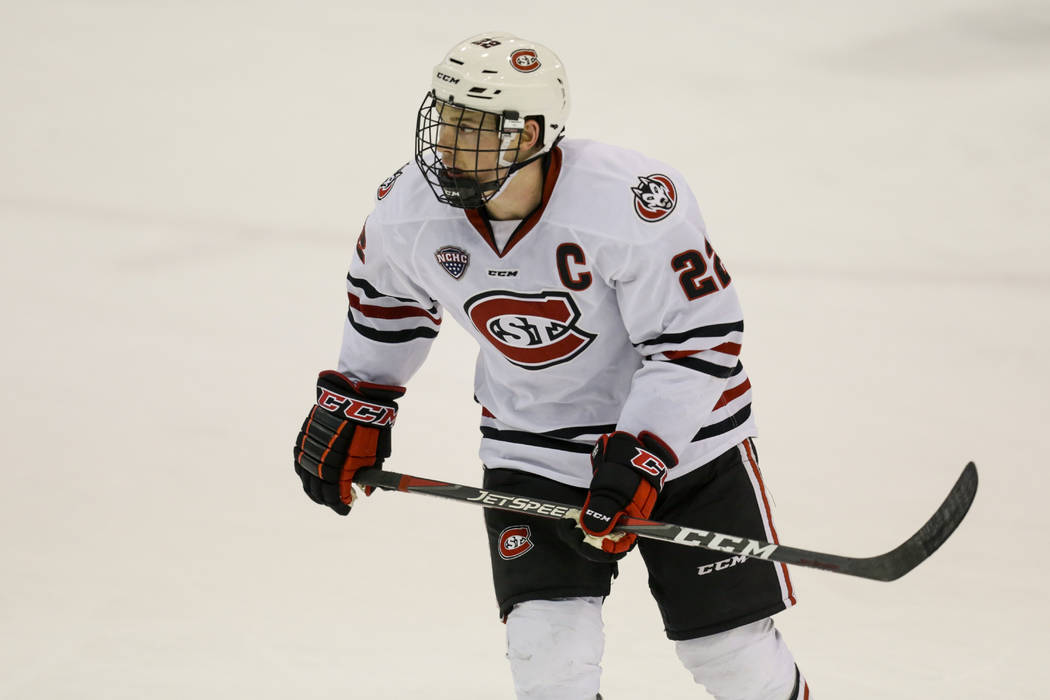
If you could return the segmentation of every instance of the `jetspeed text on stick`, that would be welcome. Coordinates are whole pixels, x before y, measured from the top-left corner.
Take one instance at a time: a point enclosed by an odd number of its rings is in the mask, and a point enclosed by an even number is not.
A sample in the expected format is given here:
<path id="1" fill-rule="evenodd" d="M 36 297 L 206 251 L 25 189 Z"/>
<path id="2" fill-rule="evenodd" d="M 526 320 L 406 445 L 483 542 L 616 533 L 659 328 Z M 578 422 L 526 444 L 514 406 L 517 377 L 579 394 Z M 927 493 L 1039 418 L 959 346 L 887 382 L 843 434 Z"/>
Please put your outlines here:
<path id="1" fill-rule="evenodd" d="M 530 513 L 555 518 L 560 518 L 568 516 L 571 509 L 564 506 L 551 504 L 522 497 L 503 496 L 485 491 L 481 491 L 478 496 L 472 497 L 467 500 L 481 503 L 490 506 L 508 510 Z"/>

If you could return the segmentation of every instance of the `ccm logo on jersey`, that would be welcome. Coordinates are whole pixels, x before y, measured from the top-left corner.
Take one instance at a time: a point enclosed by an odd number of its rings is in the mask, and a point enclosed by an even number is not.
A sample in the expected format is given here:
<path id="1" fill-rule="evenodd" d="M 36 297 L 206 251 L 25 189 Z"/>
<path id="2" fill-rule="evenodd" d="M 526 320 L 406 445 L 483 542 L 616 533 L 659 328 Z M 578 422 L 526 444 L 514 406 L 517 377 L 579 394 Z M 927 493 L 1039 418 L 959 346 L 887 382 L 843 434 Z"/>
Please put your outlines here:
<path id="1" fill-rule="evenodd" d="M 631 464 L 640 470 L 646 473 L 659 478 L 661 488 L 666 480 L 667 472 L 666 465 L 657 457 L 651 453 L 641 448 L 636 448 L 637 454 L 631 460 Z"/>
<path id="2" fill-rule="evenodd" d="M 672 181 L 664 174 L 652 174 L 647 176 L 640 176 L 638 185 L 631 188 L 634 198 L 634 208 L 636 213 L 643 221 L 654 222 L 665 218 L 675 209 L 677 196 L 676 189 Z"/>
<path id="3" fill-rule="evenodd" d="M 394 424 L 396 416 L 396 410 L 387 406 L 382 406 L 347 397 L 324 388 L 320 388 L 320 394 L 317 400 L 317 405 L 323 409 L 332 413 L 340 412 L 349 419 L 359 423 L 372 424 L 380 427 Z"/>
<path id="4" fill-rule="evenodd" d="M 570 294 L 563 292 L 520 293 L 507 291 L 483 292 L 464 303 L 464 310 L 479 333 L 512 363 L 525 369 L 538 370 L 568 361 L 584 351 L 597 336 L 577 327 L 581 314 Z"/>
<path id="5" fill-rule="evenodd" d="M 500 533 L 498 541 L 498 549 L 500 557 L 505 560 L 509 560 L 517 558 L 524 555 L 534 547 L 531 537 L 531 529 L 527 526 L 512 526 L 505 529 Z"/>
<path id="6" fill-rule="evenodd" d="M 384 199 L 392 189 L 396 181 L 403 173 L 404 169 L 408 164 L 407 163 L 398 170 L 379 185 L 376 195 L 378 200 Z"/>

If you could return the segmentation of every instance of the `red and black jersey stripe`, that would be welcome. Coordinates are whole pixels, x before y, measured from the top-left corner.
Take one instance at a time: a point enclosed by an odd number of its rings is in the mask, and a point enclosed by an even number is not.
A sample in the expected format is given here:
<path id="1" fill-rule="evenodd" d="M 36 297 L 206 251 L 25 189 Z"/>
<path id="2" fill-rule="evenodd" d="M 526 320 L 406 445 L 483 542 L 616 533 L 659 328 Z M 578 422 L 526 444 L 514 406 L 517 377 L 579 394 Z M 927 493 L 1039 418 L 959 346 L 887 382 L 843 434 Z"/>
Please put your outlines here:
<path id="1" fill-rule="evenodd" d="M 390 331 L 379 330 L 359 323 L 354 319 L 352 311 L 347 316 L 350 325 L 363 337 L 379 342 L 390 343 L 402 343 L 421 338 L 431 339 L 437 337 L 437 330 L 433 328 L 423 327 L 402 330 Z"/>
<path id="2" fill-rule="evenodd" d="M 431 339 L 436 337 L 441 321 L 436 301 L 428 308 L 409 298 L 392 296 L 383 294 L 366 281 L 348 274 L 347 279 L 352 288 L 368 299 L 388 302 L 390 305 L 365 303 L 360 296 L 352 291 L 348 291 L 348 306 L 347 318 L 351 327 L 360 335 L 374 341 L 386 343 L 402 343 L 421 338 Z M 367 322 L 368 320 L 387 321 L 414 321 L 418 318 L 424 324 L 397 328 L 381 328 Z"/>
<path id="3" fill-rule="evenodd" d="M 410 304 L 423 308 L 415 299 L 384 294 L 378 290 L 366 280 L 355 277 L 348 273 L 347 276 L 347 281 L 355 287 L 361 290 L 363 294 L 371 299 L 388 299 Z M 432 314 L 437 314 L 437 302 L 431 298 L 431 307 L 427 310 Z"/>

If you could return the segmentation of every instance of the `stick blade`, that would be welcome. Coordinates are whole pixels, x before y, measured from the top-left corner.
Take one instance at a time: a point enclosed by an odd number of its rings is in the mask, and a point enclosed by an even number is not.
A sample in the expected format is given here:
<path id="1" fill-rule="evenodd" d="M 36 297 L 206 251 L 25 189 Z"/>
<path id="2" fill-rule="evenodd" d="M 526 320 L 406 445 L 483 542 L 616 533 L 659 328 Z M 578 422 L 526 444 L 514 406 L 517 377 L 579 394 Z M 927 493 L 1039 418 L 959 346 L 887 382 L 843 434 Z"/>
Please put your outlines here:
<path id="1" fill-rule="evenodd" d="M 866 577 L 884 581 L 893 581 L 903 576 L 928 558 L 947 540 L 960 524 L 968 512 L 975 498 L 978 485 L 978 473 L 973 461 L 967 464 L 942 504 L 921 528 L 905 542 L 893 550 L 885 554 L 862 561 Z"/>

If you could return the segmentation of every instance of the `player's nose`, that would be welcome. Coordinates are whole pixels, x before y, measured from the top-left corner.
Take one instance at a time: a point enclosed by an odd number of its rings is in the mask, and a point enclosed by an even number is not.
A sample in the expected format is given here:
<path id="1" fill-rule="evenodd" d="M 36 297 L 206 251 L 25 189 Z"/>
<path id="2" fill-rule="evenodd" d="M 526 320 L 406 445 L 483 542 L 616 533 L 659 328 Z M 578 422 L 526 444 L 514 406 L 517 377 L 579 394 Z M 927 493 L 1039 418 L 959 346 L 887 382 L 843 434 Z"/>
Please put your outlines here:
<path id="1" fill-rule="evenodd" d="M 443 125 L 438 129 L 437 147 L 440 152 L 453 152 L 456 140 L 456 136 L 455 129 L 447 125 Z"/>
<path id="2" fill-rule="evenodd" d="M 447 166 L 451 166 L 454 160 L 455 146 L 454 148 L 455 141 L 454 136 L 450 135 L 451 130 L 447 128 L 441 128 L 439 132 L 436 147 L 437 152 L 442 162 Z"/>

